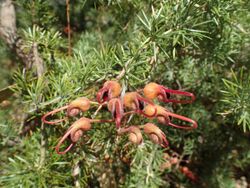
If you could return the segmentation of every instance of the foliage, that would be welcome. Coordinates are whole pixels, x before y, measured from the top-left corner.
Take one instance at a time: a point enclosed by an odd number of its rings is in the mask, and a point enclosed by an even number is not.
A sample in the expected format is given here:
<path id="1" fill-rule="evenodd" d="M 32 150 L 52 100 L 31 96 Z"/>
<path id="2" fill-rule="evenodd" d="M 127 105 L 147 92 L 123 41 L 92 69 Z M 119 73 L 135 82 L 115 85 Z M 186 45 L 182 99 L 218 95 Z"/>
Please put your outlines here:
<path id="1" fill-rule="evenodd" d="M 233 118 L 237 119 L 237 124 L 243 127 L 244 132 L 245 132 L 250 129 L 250 107 L 248 102 L 250 98 L 250 92 L 249 94 L 250 88 L 250 76 L 249 74 L 245 76 L 244 75 L 243 69 L 241 69 L 239 73 L 239 78 L 237 78 L 235 72 L 232 71 L 232 76 L 233 81 L 228 80 L 224 79 L 223 80 L 225 87 L 226 90 L 222 90 L 223 95 L 223 100 L 222 100 L 226 105 L 225 104 L 226 111 L 221 114 L 226 115 L 233 114 Z"/>

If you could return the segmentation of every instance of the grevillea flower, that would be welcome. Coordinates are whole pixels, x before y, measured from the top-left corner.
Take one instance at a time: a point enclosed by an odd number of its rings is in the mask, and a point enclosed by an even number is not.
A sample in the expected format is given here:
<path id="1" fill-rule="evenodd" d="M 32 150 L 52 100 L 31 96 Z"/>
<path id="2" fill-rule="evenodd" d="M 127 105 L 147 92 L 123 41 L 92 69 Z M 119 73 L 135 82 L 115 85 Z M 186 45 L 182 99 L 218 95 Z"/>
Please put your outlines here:
<path id="1" fill-rule="evenodd" d="M 169 111 L 165 108 L 158 105 L 155 105 L 155 106 L 157 110 L 157 114 L 156 112 L 155 116 L 160 123 L 163 124 L 171 126 L 176 128 L 185 129 L 193 129 L 197 128 L 198 125 L 197 125 L 196 121 L 193 120 L 184 116 L 179 115 L 171 112 Z M 154 109 L 151 105 L 147 105 L 144 109 L 144 113 L 152 117 L 152 116 L 154 113 Z M 182 126 L 183 125 L 177 125 L 173 123 L 172 123 L 170 118 L 173 118 L 190 123 L 190 125 L 186 125 Z"/>
<path id="2" fill-rule="evenodd" d="M 197 123 L 191 119 L 174 113 L 163 107 L 153 103 L 153 99 L 159 99 L 160 101 L 178 103 L 191 103 L 196 98 L 192 93 L 176 90 L 172 90 L 155 83 L 149 83 L 144 87 L 143 91 L 145 98 L 138 93 L 141 90 L 137 90 L 138 92 L 127 92 L 122 98 L 120 97 L 121 91 L 121 85 L 116 81 L 107 81 L 99 91 L 98 91 L 96 96 L 97 102 L 91 101 L 85 97 L 78 98 L 67 105 L 47 113 L 42 118 L 42 122 L 49 124 L 55 124 L 76 116 L 81 112 L 85 112 L 90 109 L 91 105 L 98 105 L 97 110 L 93 113 L 93 117 L 106 105 L 113 118 L 108 120 L 96 119 L 90 119 L 83 117 L 73 123 L 65 133 L 63 137 L 60 140 L 56 147 L 56 152 L 59 154 L 64 154 L 69 151 L 72 147 L 82 136 L 85 132 L 91 130 L 91 123 L 96 123 L 115 122 L 118 134 L 128 133 L 130 142 L 137 144 L 141 144 L 143 140 L 142 134 L 140 129 L 144 129 L 145 134 L 155 143 L 164 147 L 168 147 L 168 142 L 164 133 L 159 127 L 151 123 L 140 126 L 133 126 L 125 127 L 121 125 L 127 125 L 127 118 L 122 119 L 125 115 L 136 113 L 144 116 L 148 118 L 156 118 L 159 123 L 181 129 L 188 129 L 186 130 L 197 128 Z M 65 118 L 52 121 L 48 121 L 47 118 L 63 110 L 67 110 L 66 116 Z M 190 97 L 190 100 L 179 100 L 170 98 L 173 95 Z M 64 151 L 60 151 L 61 146 L 67 138 L 72 142 L 68 145 Z M 189 124 L 179 125 L 173 123 L 172 119 L 177 119 Z M 124 112 L 124 108 L 131 110 Z"/>
<path id="3" fill-rule="evenodd" d="M 178 90 L 174 90 L 170 89 L 158 84 L 151 82 L 145 86 L 143 90 L 144 96 L 148 99 L 152 100 L 156 98 L 157 98 L 161 101 L 165 102 L 180 103 L 184 104 L 187 103 L 192 103 L 195 99 L 195 95 L 192 93 Z M 192 99 L 186 100 L 182 100 L 172 99 L 171 96 L 173 95 L 177 95 L 182 96 L 189 97 Z"/>
<path id="4" fill-rule="evenodd" d="M 128 108 L 129 109 L 133 110 L 137 113 L 141 114 L 147 117 L 151 117 L 155 116 L 156 112 L 156 108 L 154 107 L 154 103 L 146 99 L 141 96 L 136 92 L 129 92 L 125 94 L 123 98 L 123 102 L 124 106 Z M 144 108 L 147 104 L 151 105 L 153 110 L 154 110 L 154 113 L 150 114 L 151 115 L 144 113 Z"/>
<path id="5" fill-rule="evenodd" d="M 103 103 L 110 100 L 111 99 L 119 96 L 121 92 L 121 88 L 120 84 L 116 81 L 106 81 L 103 86 L 102 89 L 100 89 L 97 93 L 97 97 L 96 97 L 98 102 L 101 103 Z"/>

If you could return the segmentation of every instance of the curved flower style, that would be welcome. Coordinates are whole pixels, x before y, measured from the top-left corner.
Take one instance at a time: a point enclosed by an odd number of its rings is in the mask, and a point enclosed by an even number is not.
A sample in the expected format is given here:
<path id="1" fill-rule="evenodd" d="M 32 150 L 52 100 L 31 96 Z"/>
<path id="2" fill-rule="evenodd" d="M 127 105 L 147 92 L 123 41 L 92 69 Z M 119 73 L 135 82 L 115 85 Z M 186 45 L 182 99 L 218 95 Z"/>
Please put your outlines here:
<path id="1" fill-rule="evenodd" d="M 68 105 L 61 107 L 57 109 L 51 111 L 42 116 L 42 122 L 47 123 L 45 124 L 49 124 L 51 125 L 59 123 L 66 120 L 67 118 L 60 119 L 52 121 L 48 121 L 47 118 L 49 116 L 51 116 L 55 114 L 68 108 Z"/>
<path id="2" fill-rule="evenodd" d="M 147 117 L 154 117 L 156 113 L 156 108 L 154 107 L 154 103 L 142 97 L 136 92 L 129 92 L 124 95 L 123 100 L 124 106 L 135 111 L 135 112 L 143 115 Z M 149 115 L 145 113 L 144 114 L 144 109 L 146 104 L 148 104 L 152 106 L 152 109 L 154 109 L 154 113 Z"/>
<path id="3" fill-rule="evenodd" d="M 151 82 L 145 86 L 143 90 L 144 96 L 148 99 L 152 100 L 156 98 L 158 98 L 158 100 L 168 103 L 168 102 L 177 103 L 183 103 L 181 104 L 192 103 L 195 99 L 195 97 L 193 93 L 177 90 L 173 90 L 165 87 L 161 85 L 157 84 L 153 82 Z M 189 97 L 192 99 L 186 100 L 182 100 L 172 99 L 170 98 L 172 94 Z"/>
<path id="4" fill-rule="evenodd" d="M 115 98 L 111 99 L 108 103 L 108 109 L 112 114 L 112 115 L 115 120 L 116 124 L 116 128 L 120 128 L 121 124 L 121 121 L 124 113 L 123 106 L 121 100 L 117 98 Z"/>
<path id="5" fill-rule="evenodd" d="M 121 88 L 120 84 L 116 81 L 106 81 L 103 86 L 104 87 L 97 92 L 97 97 L 96 97 L 98 102 L 101 103 L 103 103 L 110 100 L 111 99 L 119 96 L 121 92 Z"/>
<path id="6" fill-rule="evenodd" d="M 157 112 L 155 116 L 160 123 L 171 126 L 176 128 L 185 129 L 194 129 L 198 127 L 197 122 L 191 119 L 184 116 L 179 115 L 171 112 L 167 110 L 168 109 L 162 107 L 158 105 L 155 105 L 157 110 Z M 182 125 L 177 125 L 171 122 L 170 118 L 173 118 L 178 119 L 182 121 L 187 121 L 185 122 L 191 123 L 191 127 L 190 125 L 180 126 Z M 153 113 L 154 115 L 154 110 L 153 112 L 152 107 L 153 106 L 147 105 L 144 110 L 145 110 L 145 114 L 152 116 Z"/>
<path id="7" fill-rule="evenodd" d="M 90 105 L 91 101 L 85 97 L 81 97 L 74 100 L 68 105 L 62 107 L 54 110 L 45 114 L 42 118 L 42 121 L 47 124 L 56 124 L 61 122 L 67 119 L 65 118 L 53 121 L 48 121 L 46 118 L 51 115 L 55 115 L 54 114 L 67 109 L 67 116 L 75 116 L 80 113 L 80 111 L 84 112 L 89 110 L 90 109 Z"/>
<path id="8" fill-rule="evenodd" d="M 74 144 L 78 141 L 83 134 L 85 132 L 91 129 L 91 124 L 89 119 L 85 118 L 80 118 L 80 119 L 73 123 L 64 135 L 60 140 L 55 148 L 57 153 L 60 154 L 64 154 L 69 151 Z M 59 151 L 62 144 L 70 135 L 70 140 L 73 142 L 63 151 Z"/>
<path id="9" fill-rule="evenodd" d="M 169 144 L 163 131 L 158 127 L 154 124 L 152 123 L 148 123 L 144 125 L 144 131 L 149 137 L 152 141 L 153 143 L 161 145 L 163 147 L 167 147 Z"/>
<path id="10" fill-rule="evenodd" d="M 76 142 L 80 139 L 84 132 L 89 131 L 91 128 L 91 123 L 97 122 L 96 123 L 112 122 L 112 120 L 96 120 L 90 119 L 83 117 L 73 123 L 69 128 L 64 135 L 60 140 L 55 148 L 57 153 L 60 154 L 64 154 L 69 151 Z M 62 144 L 69 136 L 72 143 L 63 151 L 59 151 Z"/>

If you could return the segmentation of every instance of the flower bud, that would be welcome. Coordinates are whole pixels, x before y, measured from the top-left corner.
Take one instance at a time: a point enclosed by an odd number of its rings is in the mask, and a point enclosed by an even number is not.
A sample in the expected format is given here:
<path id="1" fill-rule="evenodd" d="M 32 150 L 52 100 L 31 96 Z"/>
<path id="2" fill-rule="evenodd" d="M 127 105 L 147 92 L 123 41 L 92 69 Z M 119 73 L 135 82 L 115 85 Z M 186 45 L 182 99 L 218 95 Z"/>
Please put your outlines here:
<path id="1" fill-rule="evenodd" d="M 157 98 L 161 101 L 165 102 L 180 103 L 184 104 L 188 103 L 192 103 L 195 99 L 195 97 L 193 93 L 183 91 L 179 90 L 173 90 L 158 84 L 151 82 L 145 86 L 143 90 L 144 96 L 148 99 L 152 100 L 156 98 Z M 176 97 L 180 96 L 184 97 L 188 97 L 191 99 L 187 100 L 187 99 L 182 100 L 171 98 L 169 98 L 173 95 L 176 95 Z"/>
<path id="2" fill-rule="evenodd" d="M 91 125 L 89 120 L 85 118 L 82 118 L 76 121 L 76 122 L 72 124 L 70 131 L 71 133 L 70 132 L 70 137 L 72 141 L 73 142 L 77 142 L 83 134 L 85 132 L 91 129 Z"/>
<path id="3" fill-rule="evenodd" d="M 157 114 L 157 110 L 156 112 L 157 108 L 157 105 L 153 105 L 149 104 L 145 106 L 144 111 L 145 114 L 150 117 L 155 117 Z"/>
<path id="4" fill-rule="evenodd" d="M 116 81 L 107 81 L 104 83 L 104 87 L 109 87 L 109 88 L 111 91 L 112 98 L 114 98 L 119 96 L 121 92 L 121 88 L 120 84 Z"/>
<path id="5" fill-rule="evenodd" d="M 131 126 L 130 128 L 129 126 L 129 138 L 130 142 L 134 143 L 132 144 L 137 144 L 137 145 L 141 144 L 143 139 L 142 136 L 141 132 L 139 128 L 135 126 Z"/>
<path id="6" fill-rule="evenodd" d="M 99 90 L 97 94 L 97 101 L 100 103 L 104 103 L 102 102 L 109 101 L 111 99 L 119 96 L 121 92 L 121 88 L 120 84 L 116 81 L 106 81 L 103 86 L 102 89 Z"/>
<path id="7" fill-rule="evenodd" d="M 155 115 L 156 113 L 156 108 L 154 107 L 154 103 L 153 103 L 147 99 L 146 99 L 142 97 L 136 92 L 129 92 L 124 95 L 123 100 L 124 106 L 135 111 L 135 112 L 143 115 L 147 117 L 151 117 Z M 151 114 L 151 116 L 148 116 L 148 115 L 144 113 L 144 109 L 146 105 L 151 105 L 153 110 L 154 110 L 154 113 Z"/>
<path id="8" fill-rule="evenodd" d="M 168 124 L 170 121 L 170 119 L 167 113 L 166 114 L 166 109 L 158 105 L 149 105 L 151 104 L 147 105 L 144 109 L 144 113 L 149 117 L 156 117 L 159 122 L 163 124 Z"/>
<path id="9" fill-rule="evenodd" d="M 148 123 L 144 125 L 144 131 L 149 137 L 152 141 L 153 143 L 166 146 L 168 145 L 168 142 L 167 142 L 165 134 L 155 125 L 151 123 Z"/>
<path id="10" fill-rule="evenodd" d="M 155 105 L 157 111 L 156 115 L 155 115 L 159 123 L 170 126 L 177 128 L 184 129 L 188 130 L 197 128 L 197 122 L 191 119 L 184 116 L 179 115 L 171 112 L 167 109 L 161 106 L 157 105 Z M 148 115 L 148 116 L 153 114 L 153 107 L 149 105 L 147 105 L 144 109 L 144 113 Z M 188 123 L 190 124 L 182 125 L 178 125 L 171 122 L 171 118 L 172 120 L 174 118 L 180 120 L 184 122 Z"/>
<path id="11" fill-rule="evenodd" d="M 129 138 L 130 142 L 134 143 L 132 144 L 137 144 L 137 145 L 142 143 L 143 138 L 139 127 L 135 126 L 131 126 L 127 128 L 122 128 L 118 129 L 118 134 L 121 135 L 125 133 L 129 133 Z"/>
<path id="12" fill-rule="evenodd" d="M 90 106 L 90 100 L 85 97 L 80 97 L 82 98 L 78 98 L 72 101 L 69 105 L 67 111 L 67 115 L 70 116 L 75 116 L 80 113 L 80 111 L 84 112 L 88 110 L 89 110 Z"/>
<path id="13" fill-rule="evenodd" d="M 83 134 L 85 132 L 91 129 L 91 127 L 90 120 L 86 118 L 80 118 L 80 119 L 73 123 L 64 135 L 60 140 L 56 146 L 55 148 L 57 153 L 60 154 L 64 154 L 68 152 L 74 144 L 75 143 L 78 141 Z M 69 136 L 72 142 L 64 151 L 59 151 L 61 146 L 63 143 Z"/>
<path id="14" fill-rule="evenodd" d="M 153 82 L 152 82 L 148 84 L 144 87 L 143 91 L 144 95 L 147 99 L 148 99 L 152 100 L 156 98 L 157 98 L 161 91 L 160 92 L 160 88 L 159 85 Z"/>
<path id="15" fill-rule="evenodd" d="M 124 95 L 123 100 L 124 106 L 130 109 L 136 110 L 138 105 L 137 104 L 137 95 L 139 95 L 135 92 L 129 92 Z"/>

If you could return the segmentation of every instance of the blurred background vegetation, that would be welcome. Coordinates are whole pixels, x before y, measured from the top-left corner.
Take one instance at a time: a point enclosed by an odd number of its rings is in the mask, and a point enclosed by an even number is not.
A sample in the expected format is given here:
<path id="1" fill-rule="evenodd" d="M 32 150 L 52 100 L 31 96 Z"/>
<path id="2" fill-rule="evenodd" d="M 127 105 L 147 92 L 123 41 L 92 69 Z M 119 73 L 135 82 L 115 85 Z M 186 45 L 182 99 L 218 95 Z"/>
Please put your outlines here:
<path id="1" fill-rule="evenodd" d="M 211 187 L 250 187 L 250 71 L 250 2 L 242 0 L 164 0 L 148 1 L 130 0 L 126 1 L 114 0 L 77 0 L 69 0 L 71 33 L 71 45 L 68 42 L 66 7 L 66 1 L 60 0 L 19 0 L 13 2 L 16 10 L 17 32 L 23 41 L 24 49 L 29 50 L 34 42 L 38 45 L 38 50 L 46 69 L 42 76 L 37 77 L 35 70 L 27 68 L 8 47 L 2 39 L 0 43 L 0 105 L 0 153 L 0 187 L 153 187 Z M 121 80 L 122 85 L 131 91 L 142 87 L 148 82 L 153 81 L 174 89 L 180 89 L 193 92 L 197 99 L 193 104 L 171 106 L 175 112 L 197 120 L 199 129 L 189 131 L 177 130 L 170 127 L 162 127 L 170 142 L 170 148 L 178 153 L 181 158 L 188 159 L 189 163 L 185 164 L 197 177 L 197 181 L 192 181 L 175 166 L 168 168 L 161 168 L 165 161 L 164 155 L 165 151 L 159 146 L 153 144 L 146 139 L 141 147 L 128 144 L 127 137 L 117 137 L 115 127 L 111 124 L 96 125 L 68 154 L 60 156 L 55 153 L 54 148 L 58 140 L 67 129 L 71 122 L 54 126 L 43 126 L 40 119 L 43 114 L 55 108 L 60 107 L 79 96 L 86 96 L 93 100 L 96 91 L 101 87 L 104 81 L 115 78 L 124 67 L 125 73 Z M 68 54 L 68 46 L 72 47 L 72 55 Z M 134 123 L 141 123 L 140 119 L 135 119 Z M 92 110 L 86 115 L 91 116 Z"/>

